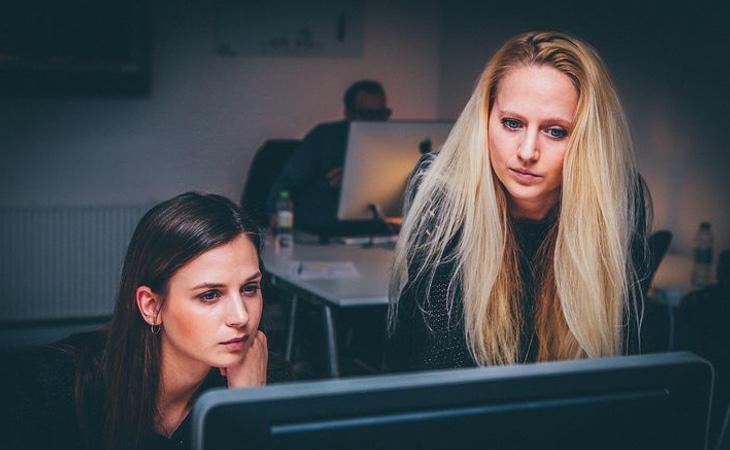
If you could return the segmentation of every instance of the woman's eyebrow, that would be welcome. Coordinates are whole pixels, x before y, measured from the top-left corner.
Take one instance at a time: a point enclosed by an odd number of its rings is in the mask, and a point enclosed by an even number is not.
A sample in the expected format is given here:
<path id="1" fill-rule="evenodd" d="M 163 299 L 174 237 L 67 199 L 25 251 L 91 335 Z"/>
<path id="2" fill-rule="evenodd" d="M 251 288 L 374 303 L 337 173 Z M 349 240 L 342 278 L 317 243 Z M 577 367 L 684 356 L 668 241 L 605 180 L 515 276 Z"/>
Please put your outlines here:
<path id="1" fill-rule="evenodd" d="M 197 285 L 189 289 L 192 290 L 196 290 L 204 288 L 209 289 L 218 288 L 222 288 L 226 286 L 224 283 L 209 282 L 205 282 Z M 261 278 L 262 274 L 259 270 L 251 275 L 247 279 L 246 277 L 245 283 L 256 279 Z"/>
<path id="2" fill-rule="evenodd" d="M 554 123 L 567 127 L 571 127 L 573 122 L 570 120 L 564 118 L 558 117 L 551 117 L 546 119 L 545 120 L 544 118 L 543 123 Z"/>
<path id="3" fill-rule="evenodd" d="M 567 127 L 571 127 L 573 122 L 572 119 L 567 119 L 563 117 L 553 116 L 555 117 L 549 117 L 540 121 L 543 123 L 555 123 Z M 504 116 L 513 117 L 524 121 L 526 118 L 522 115 L 513 111 L 503 110 L 499 109 L 499 115 Z"/>
<path id="4" fill-rule="evenodd" d="M 197 285 L 191 288 L 190 290 L 195 290 L 203 288 L 211 289 L 212 288 L 218 288 L 225 287 L 225 284 L 221 283 L 206 282 Z"/>
<path id="5" fill-rule="evenodd" d="M 522 120 L 526 119 L 521 114 L 511 111 L 499 109 L 499 115 L 513 117 Z"/>
<path id="6" fill-rule="evenodd" d="M 260 278 L 262 275 L 260 271 L 257 271 L 257 272 L 253 274 L 246 279 L 246 281 L 251 281 L 255 279 Z"/>

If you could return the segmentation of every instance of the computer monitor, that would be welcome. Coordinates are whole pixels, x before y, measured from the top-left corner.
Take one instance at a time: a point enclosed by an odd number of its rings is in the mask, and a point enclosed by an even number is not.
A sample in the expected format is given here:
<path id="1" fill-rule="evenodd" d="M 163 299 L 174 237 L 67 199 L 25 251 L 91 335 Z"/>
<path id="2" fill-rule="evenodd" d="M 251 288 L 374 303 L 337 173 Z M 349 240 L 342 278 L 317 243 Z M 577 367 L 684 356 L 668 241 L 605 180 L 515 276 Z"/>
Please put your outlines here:
<path id="1" fill-rule="evenodd" d="M 713 369 L 708 362 L 691 353 L 667 353 L 650 355 L 570 361 L 487 368 L 461 369 L 375 377 L 286 384 L 257 388 L 209 391 L 200 396 L 193 408 L 192 448 L 199 450 L 270 449 L 288 450 L 303 449 L 394 449 L 610 449 L 705 449 Z"/>
<path id="2" fill-rule="evenodd" d="M 389 122 L 351 122 L 349 131 L 338 211 L 338 220 L 372 220 L 374 216 L 371 205 L 377 206 L 384 216 L 400 216 L 407 177 L 414 168 L 421 154 L 422 149 L 430 148 L 435 151 L 443 145 L 452 127 L 453 122 L 427 121 L 391 121 Z"/>

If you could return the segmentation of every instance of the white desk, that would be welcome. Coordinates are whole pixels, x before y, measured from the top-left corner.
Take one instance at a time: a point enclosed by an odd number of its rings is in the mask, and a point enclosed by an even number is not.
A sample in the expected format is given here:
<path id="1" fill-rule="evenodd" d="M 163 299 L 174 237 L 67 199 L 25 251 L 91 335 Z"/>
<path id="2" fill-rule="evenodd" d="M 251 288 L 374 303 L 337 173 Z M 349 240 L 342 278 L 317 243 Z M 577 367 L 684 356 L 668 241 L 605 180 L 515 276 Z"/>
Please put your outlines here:
<path id="1" fill-rule="evenodd" d="M 287 359 L 291 358 L 294 334 L 296 311 L 299 298 L 304 298 L 322 307 L 323 311 L 329 370 L 331 377 L 339 377 L 339 371 L 336 335 L 332 314 L 332 307 L 342 308 L 375 305 L 388 305 L 388 287 L 393 259 L 393 250 L 382 248 L 366 248 L 338 245 L 309 245 L 297 243 L 291 256 L 285 257 L 277 254 L 273 245 L 267 245 L 262 255 L 264 267 L 276 287 L 291 293 L 291 306 L 285 353 Z M 359 276 L 352 278 L 324 279 L 303 279 L 291 268 L 299 263 L 312 261 L 323 261 L 327 262 L 348 261 L 354 264 Z"/>

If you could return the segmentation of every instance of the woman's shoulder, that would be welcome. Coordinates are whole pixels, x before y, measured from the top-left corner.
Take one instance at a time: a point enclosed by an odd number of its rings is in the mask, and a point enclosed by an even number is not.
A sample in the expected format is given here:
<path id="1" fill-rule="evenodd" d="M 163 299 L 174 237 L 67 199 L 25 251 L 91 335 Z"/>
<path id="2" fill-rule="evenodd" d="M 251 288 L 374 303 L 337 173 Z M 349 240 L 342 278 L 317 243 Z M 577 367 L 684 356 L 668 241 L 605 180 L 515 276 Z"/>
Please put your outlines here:
<path id="1" fill-rule="evenodd" d="M 437 155 L 436 153 L 427 152 L 429 153 L 422 154 L 407 179 L 406 186 L 405 202 L 403 208 L 403 215 L 405 216 L 409 210 L 412 203 L 421 184 L 423 177 L 427 174 Z"/>
<path id="2" fill-rule="evenodd" d="M 98 331 L 75 334 L 64 339 L 53 343 L 21 350 L 13 353 L 10 361 L 19 383 L 30 384 L 39 389 L 46 387 L 51 390 L 59 384 L 66 385 L 72 384 L 75 378 L 78 362 L 81 357 L 98 358 L 103 350 L 106 340 L 104 332 Z"/>
<path id="3" fill-rule="evenodd" d="M 13 352 L 5 361 L 6 379 L 2 381 L 10 397 L 5 399 L 4 404 L 12 408 L 11 423 L 11 440 L 25 448 L 40 448 L 50 446 L 80 445 L 77 418 L 75 390 L 79 359 L 83 355 L 96 355 L 99 348 L 103 349 L 103 334 L 96 332 L 75 335 L 58 342 Z"/>
<path id="4" fill-rule="evenodd" d="M 38 402 L 43 401 L 42 408 L 71 404 L 72 400 L 71 394 L 75 375 L 75 367 L 73 355 L 62 349 L 51 346 L 39 346 L 12 352 L 5 359 L 4 378 L 3 383 L 6 387 L 18 409 L 22 411 L 33 409 L 39 407 Z"/>
<path id="5" fill-rule="evenodd" d="M 422 176 L 425 174 L 436 159 L 438 153 L 428 152 L 421 155 L 414 168 L 411 174 L 411 177 L 418 176 Z"/>

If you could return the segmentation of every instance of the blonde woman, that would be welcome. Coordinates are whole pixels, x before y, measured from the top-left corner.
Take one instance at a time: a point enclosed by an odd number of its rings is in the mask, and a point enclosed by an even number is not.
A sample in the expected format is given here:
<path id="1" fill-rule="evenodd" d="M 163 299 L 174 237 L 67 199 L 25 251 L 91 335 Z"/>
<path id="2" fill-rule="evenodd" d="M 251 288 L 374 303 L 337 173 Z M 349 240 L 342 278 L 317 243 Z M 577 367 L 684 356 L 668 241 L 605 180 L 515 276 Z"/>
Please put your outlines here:
<path id="1" fill-rule="evenodd" d="M 650 213 L 648 194 L 637 171 L 626 120 L 605 65 L 592 47 L 575 37 L 555 32 L 529 32 L 509 39 L 488 62 L 471 97 L 439 154 L 423 158 L 410 180 L 408 210 L 398 243 L 391 287 L 390 336 L 386 358 L 391 370 L 418 370 L 608 356 L 638 352 L 642 296 L 638 283 L 645 275 L 645 235 Z"/>

